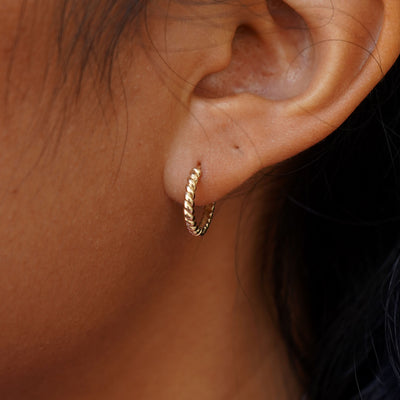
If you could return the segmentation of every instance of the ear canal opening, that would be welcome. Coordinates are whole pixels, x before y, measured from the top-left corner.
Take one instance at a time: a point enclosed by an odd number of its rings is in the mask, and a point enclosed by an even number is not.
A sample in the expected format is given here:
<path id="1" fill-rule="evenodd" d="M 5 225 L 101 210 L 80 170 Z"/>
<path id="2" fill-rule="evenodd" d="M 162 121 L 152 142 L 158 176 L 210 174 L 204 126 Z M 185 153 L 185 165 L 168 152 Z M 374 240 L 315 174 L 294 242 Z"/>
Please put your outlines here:
<path id="1" fill-rule="evenodd" d="M 282 7 L 273 11 L 279 21 L 271 24 L 271 19 L 260 28 L 259 26 L 242 25 L 237 28 L 231 44 L 231 59 L 229 64 L 224 70 L 213 73 L 204 77 L 197 85 L 194 92 L 196 96 L 208 98 L 220 98 L 243 93 L 249 93 L 273 100 L 281 100 L 297 96 L 307 88 L 311 80 L 311 75 L 314 58 L 310 35 L 302 18 L 291 9 Z M 293 27 L 295 22 L 298 28 Z"/>

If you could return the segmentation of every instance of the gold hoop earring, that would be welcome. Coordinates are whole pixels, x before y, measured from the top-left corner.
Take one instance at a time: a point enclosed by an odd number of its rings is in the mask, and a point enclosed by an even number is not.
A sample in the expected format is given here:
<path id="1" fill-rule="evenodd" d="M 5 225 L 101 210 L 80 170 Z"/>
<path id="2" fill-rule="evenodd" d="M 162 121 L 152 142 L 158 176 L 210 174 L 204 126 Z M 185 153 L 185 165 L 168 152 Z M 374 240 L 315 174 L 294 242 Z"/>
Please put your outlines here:
<path id="1" fill-rule="evenodd" d="M 209 204 L 204 207 L 203 216 L 202 216 L 200 225 L 197 225 L 194 213 L 194 206 L 195 194 L 199 180 L 201 175 L 201 167 L 199 166 L 192 169 L 189 176 L 186 188 L 184 203 L 184 216 L 187 228 L 190 233 L 194 236 L 203 236 L 207 231 L 211 223 L 213 216 L 215 208 L 215 202 Z"/>

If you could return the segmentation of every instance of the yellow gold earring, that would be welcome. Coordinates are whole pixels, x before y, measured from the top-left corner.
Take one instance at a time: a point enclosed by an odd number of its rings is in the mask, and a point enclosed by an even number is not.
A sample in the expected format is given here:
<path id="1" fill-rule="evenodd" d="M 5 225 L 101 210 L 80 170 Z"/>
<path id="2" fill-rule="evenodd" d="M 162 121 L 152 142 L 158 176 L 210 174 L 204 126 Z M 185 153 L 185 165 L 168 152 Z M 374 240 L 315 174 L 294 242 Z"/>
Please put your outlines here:
<path id="1" fill-rule="evenodd" d="M 186 188 L 184 203 L 184 216 L 187 228 L 190 233 L 194 236 L 203 236 L 207 231 L 211 223 L 213 216 L 215 208 L 215 202 L 209 204 L 204 207 L 203 216 L 202 216 L 200 225 L 197 225 L 194 213 L 194 206 L 195 194 L 197 187 L 201 174 L 201 167 L 199 166 L 192 169 L 189 176 Z"/>

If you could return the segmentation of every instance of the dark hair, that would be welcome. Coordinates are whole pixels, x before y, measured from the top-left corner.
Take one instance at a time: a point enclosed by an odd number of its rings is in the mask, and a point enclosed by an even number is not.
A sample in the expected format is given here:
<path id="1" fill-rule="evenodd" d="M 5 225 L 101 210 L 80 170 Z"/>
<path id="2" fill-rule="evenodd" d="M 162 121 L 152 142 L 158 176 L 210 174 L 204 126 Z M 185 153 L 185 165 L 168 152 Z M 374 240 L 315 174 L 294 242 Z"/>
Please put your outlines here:
<path id="1" fill-rule="evenodd" d="M 300 364 L 307 378 L 308 399 L 332 400 L 345 399 L 400 399 L 400 161 L 400 60 L 389 73 L 342 126 L 328 138 L 280 168 L 281 172 L 296 171 L 287 179 L 286 198 L 278 216 L 274 255 L 275 295 L 282 332 L 296 363 Z M 300 282 L 301 297 L 308 313 L 309 331 L 305 332 L 304 318 L 297 322 L 293 314 L 293 305 L 299 293 L 293 294 L 293 281 Z"/>
<path id="2" fill-rule="evenodd" d="M 106 80 L 110 83 L 116 52 L 122 38 L 128 27 L 133 28 L 134 22 L 146 4 L 146 0 L 62 0 L 61 6 L 56 7 L 57 18 L 60 22 L 58 33 L 58 41 L 59 55 L 66 76 L 73 59 L 78 59 L 79 76 L 78 85 L 78 94 L 87 69 L 91 63 L 95 63 L 96 78 L 100 81 Z M 94 74 L 92 69 L 89 74 Z"/>
<path id="3" fill-rule="evenodd" d="M 305 383 L 309 400 L 354 399 L 400 399 L 400 326 L 398 322 L 400 303 L 400 116 L 400 65 L 398 61 L 385 78 L 343 125 L 330 137 L 294 159 L 278 167 L 275 173 L 285 181 L 285 188 L 274 231 L 273 248 L 275 296 L 280 326 L 295 365 L 300 366 Z M 96 60 L 100 78 L 110 76 L 116 50 L 121 37 L 145 5 L 144 0 L 62 0 L 58 41 L 62 64 L 67 72 L 72 57 L 80 57 L 80 75 L 82 80 L 90 58 Z M 296 316 L 298 298 L 302 301 L 306 315 Z M 309 323 L 305 329 L 304 319 Z"/>

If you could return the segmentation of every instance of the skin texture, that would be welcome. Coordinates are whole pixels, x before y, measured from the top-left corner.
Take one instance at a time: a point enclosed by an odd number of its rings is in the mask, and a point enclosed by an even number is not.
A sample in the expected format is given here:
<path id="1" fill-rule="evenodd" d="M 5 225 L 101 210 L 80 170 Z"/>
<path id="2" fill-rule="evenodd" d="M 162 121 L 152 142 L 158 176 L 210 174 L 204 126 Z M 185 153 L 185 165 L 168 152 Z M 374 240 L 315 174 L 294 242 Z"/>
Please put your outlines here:
<path id="1" fill-rule="evenodd" d="M 21 15 L 22 1 L 6 0 L 0 6 L 0 281 L 0 398 L 5 399 L 215 399 L 300 398 L 302 390 L 290 366 L 274 320 L 272 302 L 261 293 L 259 223 L 268 224 L 268 213 L 273 211 L 272 195 L 261 189 L 227 196 L 263 169 L 293 156 L 330 134 L 353 110 L 394 62 L 400 51 L 400 5 L 397 0 L 366 0 L 362 2 L 302 0 L 266 3 L 242 2 L 212 3 L 150 2 L 131 30 L 126 30 L 117 49 L 110 87 L 98 78 L 100 69 L 91 57 L 77 96 L 79 57 L 72 57 L 66 76 L 57 51 L 56 5 L 49 1 L 28 2 Z M 195 240 L 185 231 L 181 209 L 187 174 L 200 161 L 204 171 L 196 198 L 199 205 L 218 200 L 215 220 L 205 238 Z"/>

